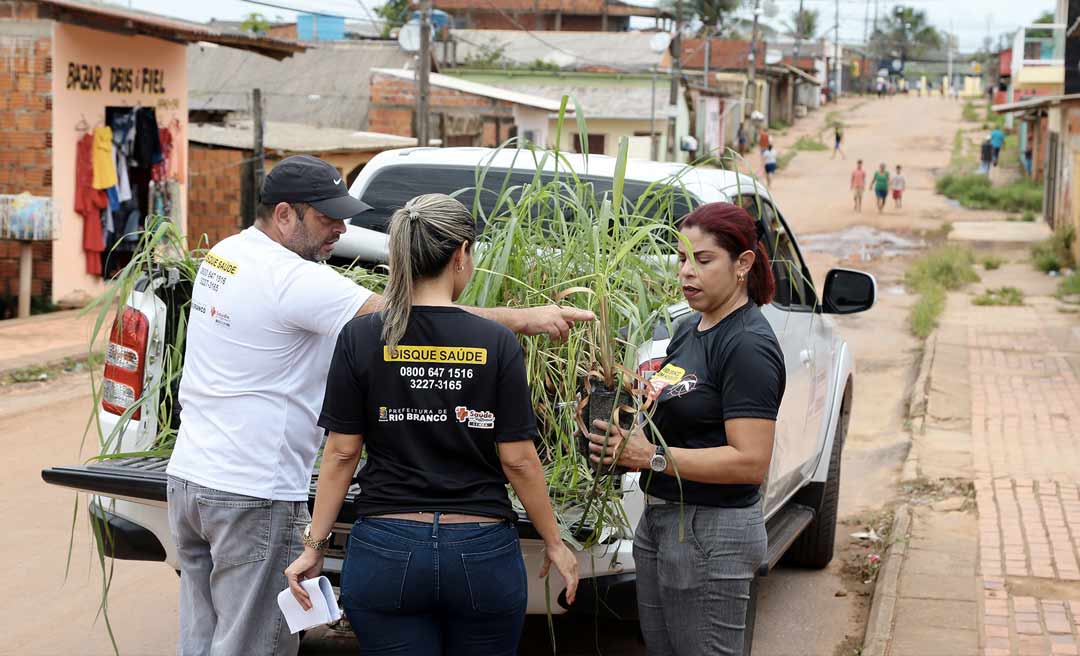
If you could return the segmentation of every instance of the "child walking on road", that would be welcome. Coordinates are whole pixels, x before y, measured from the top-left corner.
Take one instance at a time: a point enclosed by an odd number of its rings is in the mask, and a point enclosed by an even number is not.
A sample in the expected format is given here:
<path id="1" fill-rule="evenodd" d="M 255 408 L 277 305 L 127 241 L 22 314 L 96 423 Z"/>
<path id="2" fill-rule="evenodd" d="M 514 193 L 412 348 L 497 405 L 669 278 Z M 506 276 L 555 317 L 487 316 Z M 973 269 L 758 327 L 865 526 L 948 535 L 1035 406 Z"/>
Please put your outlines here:
<path id="1" fill-rule="evenodd" d="M 843 133 L 843 126 L 839 123 L 834 124 L 834 150 L 831 159 L 835 159 L 838 152 L 843 160 L 847 158 L 842 149 Z"/>
<path id="2" fill-rule="evenodd" d="M 773 174 L 777 169 L 777 158 L 776 153 L 771 143 L 766 148 L 763 154 L 764 166 L 766 177 L 766 185 L 770 188 Z"/>
<path id="3" fill-rule="evenodd" d="M 863 193 L 866 186 L 866 172 L 863 168 L 863 160 L 859 159 L 857 163 L 855 170 L 851 173 L 850 188 L 853 193 L 854 205 L 854 210 L 861 213 L 861 209 Z"/>
<path id="4" fill-rule="evenodd" d="M 889 175 L 886 169 L 886 163 L 881 163 L 878 170 L 874 174 L 872 181 L 875 193 L 878 212 L 882 214 L 885 204 L 889 189 Z"/>
<path id="5" fill-rule="evenodd" d="M 906 186 L 906 181 L 902 174 L 902 167 L 899 165 L 896 166 L 896 172 L 891 181 L 892 195 L 896 209 L 901 209 L 902 205 L 902 196 Z"/>

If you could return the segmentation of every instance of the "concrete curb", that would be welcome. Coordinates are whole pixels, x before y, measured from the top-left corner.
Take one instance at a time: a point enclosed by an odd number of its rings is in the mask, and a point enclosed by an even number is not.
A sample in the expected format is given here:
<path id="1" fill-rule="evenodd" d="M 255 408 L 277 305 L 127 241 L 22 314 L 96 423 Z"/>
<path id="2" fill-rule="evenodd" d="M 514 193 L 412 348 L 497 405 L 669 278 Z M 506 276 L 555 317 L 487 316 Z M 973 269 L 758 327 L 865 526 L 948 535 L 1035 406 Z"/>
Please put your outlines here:
<path id="1" fill-rule="evenodd" d="M 88 360 L 90 355 L 84 345 L 79 347 L 63 347 L 21 358 L 17 358 L 6 362 L 0 362 L 0 379 L 5 378 L 17 371 L 31 367 L 38 366 L 49 368 L 63 365 L 68 362 L 84 362 Z M 99 349 L 96 353 L 103 353 Z"/>
<path id="2" fill-rule="evenodd" d="M 909 419 L 912 423 L 912 433 L 917 434 L 923 434 L 925 430 L 925 421 L 929 397 L 930 375 L 937 347 L 938 330 L 934 330 L 927 338 L 924 343 L 922 357 L 909 401 Z"/>
<path id="3" fill-rule="evenodd" d="M 890 546 L 874 587 L 871 608 L 861 653 L 862 656 L 885 656 L 891 641 L 900 575 L 906 553 L 911 522 L 911 507 L 905 504 L 897 509 L 890 535 Z"/>

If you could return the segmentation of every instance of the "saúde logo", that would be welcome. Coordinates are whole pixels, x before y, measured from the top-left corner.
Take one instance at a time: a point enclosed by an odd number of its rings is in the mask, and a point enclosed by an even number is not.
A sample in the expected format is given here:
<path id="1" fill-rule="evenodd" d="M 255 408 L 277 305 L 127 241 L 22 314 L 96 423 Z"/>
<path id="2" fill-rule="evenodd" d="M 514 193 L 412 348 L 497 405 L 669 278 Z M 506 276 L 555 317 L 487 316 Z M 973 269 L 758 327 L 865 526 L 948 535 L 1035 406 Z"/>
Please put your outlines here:
<path id="1" fill-rule="evenodd" d="M 459 423 L 466 423 L 469 428 L 488 429 L 493 429 L 495 421 L 495 414 L 489 411 L 483 410 L 476 410 L 470 409 L 465 406 L 457 406 L 455 409 L 455 416 Z"/>

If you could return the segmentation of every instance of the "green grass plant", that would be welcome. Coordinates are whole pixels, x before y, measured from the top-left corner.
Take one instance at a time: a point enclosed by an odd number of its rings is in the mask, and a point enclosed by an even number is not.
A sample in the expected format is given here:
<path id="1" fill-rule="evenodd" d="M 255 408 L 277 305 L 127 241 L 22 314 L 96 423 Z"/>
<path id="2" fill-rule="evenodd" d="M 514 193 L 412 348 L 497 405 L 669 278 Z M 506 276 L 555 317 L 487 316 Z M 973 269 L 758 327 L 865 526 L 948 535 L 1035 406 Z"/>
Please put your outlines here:
<path id="1" fill-rule="evenodd" d="M 1041 209 L 1043 192 L 1042 185 L 1027 179 L 1022 179 L 1003 185 L 994 186 L 988 176 L 977 174 L 949 173 L 936 180 L 936 190 L 947 197 L 959 201 L 962 206 L 974 209 L 993 209 L 1008 212 L 1037 211 Z"/>
<path id="2" fill-rule="evenodd" d="M 937 327 L 939 318 L 945 307 L 947 291 L 960 289 L 965 285 L 980 280 L 974 269 L 974 256 L 970 250 L 956 245 L 943 245 L 935 248 L 916 260 L 905 274 L 905 285 L 920 296 L 909 313 L 909 327 L 913 334 L 924 339 Z"/>
<path id="3" fill-rule="evenodd" d="M 1056 293 L 1057 298 L 1065 302 L 1072 304 L 1080 304 L 1080 272 L 1075 271 L 1064 278 L 1059 284 Z"/>
<path id="4" fill-rule="evenodd" d="M 994 255 L 983 257 L 982 264 L 985 270 L 996 270 L 1006 261 L 1002 258 Z"/>
<path id="5" fill-rule="evenodd" d="M 962 113 L 963 120 L 967 122 L 978 122 L 979 119 L 975 105 L 971 100 L 966 100 L 963 106 Z"/>
<path id="6" fill-rule="evenodd" d="M 793 150 L 798 151 L 824 151 L 829 148 L 818 140 L 806 135 L 799 138 L 792 147 Z"/>
<path id="7" fill-rule="evenodd" d="M 1023 295 L 1022 291 L 1014 287 L 1008 286 L 1004 286 L 999 288 L 994 288 L 988 289 L 981 294 L 972 299 L 973 304 L 980 306 L 1018 306 L 1023 305 Z"/>
<path id="8" fill-rule="evenodd" d="M 1033 264 L 1037 270 L 1047 273 L 1056 272 L 1066 268 L 1075 268 L 1075 263 L 1071 250 L 1072 243 L 1075 238 L 1075 229 L 1071 226 L 1066 226 L 1057 230 L 1047 239 L 1034 245 L 1031 250 L 1031 256 Z"/>

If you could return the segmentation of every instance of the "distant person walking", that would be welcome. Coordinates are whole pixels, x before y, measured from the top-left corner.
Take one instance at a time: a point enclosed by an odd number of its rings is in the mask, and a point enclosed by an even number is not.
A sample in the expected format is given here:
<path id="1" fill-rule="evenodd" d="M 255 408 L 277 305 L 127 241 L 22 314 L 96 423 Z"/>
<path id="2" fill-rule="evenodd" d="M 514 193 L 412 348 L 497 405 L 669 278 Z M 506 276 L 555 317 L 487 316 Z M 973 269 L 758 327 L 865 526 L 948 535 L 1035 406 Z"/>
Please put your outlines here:
<path id="1" fill-rule="evenodd" d="M 891 182 L 892 196 L 894 200 L 895 209 L 902 209 L 902 198 L 906 185 L 906 181 L 902 173 L 902 169 L 901 165 L 897 165 L 895 175 L 892 177 Z"/>
<path id="2" fill-rule="evenodd" d="M 862 201 L 863 193 L 866 187 L 866 172 L 863 168 L 863 160 L 859 159 L 855 169 L 852 173 L 850 181 L 850 188 L 853 194 L 854 206 L 854 211 L 861 213 Z"/>
<path id="3" fill-rule="evenodd" d="M 766 182 L 767 186 L 771 187 L 772 177 L 777 169 L 777 159 L 776 152 L 770 142 L 763 154 L 764 164 L 764 168 L 766 176 Z"/>
<path id="4" fill-rule="evenodd" d="M 1000 151 L 1004 143 L 1005 138 L 1005 134 L 1000 127 L 996 127 L 990 134 L 990 139 L 993 149 L 992 160 L 992 164 L 995 168 L 998 164 Z"/>
<path id="5" fill-rule="evenodd" d="M 989 174 L 994 158 L 994 149 L 992 140 L 988 135 L 982 143 L 980 151 L 980 173 Z"/>
<path id="6" fill-rule="evenodd" d="M 740 123 L 737 133 L 737 150 L 740 155 L 745 155 L 747 147 L 747 138 L 744 126 Z"/>
<path id="7" fill-rule="evenodd" d="M 843 133 L 843 125 L 837 122 L 834 126 L 834 148 L 831 159 L 835 159 L 838 152 L 843 160 L 847 158 L 842 149 Z"/>
<path id="8" fill-rule="evenodd" d="M 881 163 L 878 170 L 874 174 L 872 181 L 876 198 L 876 203 L 879 214 L 883 212 L 889 189 L 889 175 L 887 171 L 885 163 Z"/>

